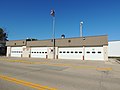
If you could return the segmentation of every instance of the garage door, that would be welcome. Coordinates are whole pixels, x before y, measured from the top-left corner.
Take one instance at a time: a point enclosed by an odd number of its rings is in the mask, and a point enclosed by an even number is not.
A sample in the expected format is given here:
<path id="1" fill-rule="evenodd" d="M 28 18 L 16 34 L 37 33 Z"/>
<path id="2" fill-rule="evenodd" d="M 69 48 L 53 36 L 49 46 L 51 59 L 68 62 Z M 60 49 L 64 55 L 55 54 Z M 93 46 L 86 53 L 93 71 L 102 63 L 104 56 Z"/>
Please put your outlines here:
<path id="1" fill-rule="evenodd" d="M 73 48 L 59 48 L 58 53 L 58 58 L 61 59 L 78 59 L 83 60 L 83 48 L 81 47 L 82 48 L 78 47 L 79 48 L 75 47 Z"/>
<path id="2" fill-rule="evenodd" d="M 85 47 L 85 60 L 104 60 L 103 51 L 103 47 Z"/>
<path id="3" fill-rule="evenodd" d="M 11 50 L 11 57 L 22 57 L 23 51 L 23 47 L 12 47 Z"/>
<path id="4" fill-rule="evenodd" d="M 32 47 L 31 50 L 31 57 L 38 58 L 47 58 L 47 48 L 45 47 L 40 47 L 42 48 L 38 47 Z"/>

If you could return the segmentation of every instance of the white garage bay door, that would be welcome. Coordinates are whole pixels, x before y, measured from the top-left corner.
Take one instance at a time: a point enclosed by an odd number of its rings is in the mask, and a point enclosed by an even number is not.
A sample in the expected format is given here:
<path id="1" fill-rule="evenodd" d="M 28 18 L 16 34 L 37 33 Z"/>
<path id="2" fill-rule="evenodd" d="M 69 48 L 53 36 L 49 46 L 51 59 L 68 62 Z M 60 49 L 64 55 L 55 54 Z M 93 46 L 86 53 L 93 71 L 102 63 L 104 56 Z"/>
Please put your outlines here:
<path id="1" fill-rule="evenodd" d="M 32 47 L 31 50 L 31 57 L 38 58 L 47 58 L 47 48 L 45 47 Z"/>
<path id="2" fill-rule="evenodd" d="M 23 47 L 12 47 L 11 50 L 11 57 L 22 57 L 23 51 Z"/>
<path id="3" fill-rule="evenodd" d="M 59 49 L 58 54 L 58 59 L 76 59 L 83 60 L 83 56 L 84 56 L 84 60 L 104 60 L 104 56 L 103 47 L 88 47 L 82 48 L 84 47 L 77 47 L 79 48 L 75 47 L 73 48 L 59 48 L 58 51 Z"/>
<path id="4" fill-rule="evenodd" d="M 73 47 L 69 48 L 68 47 L 66 48 L 59 48 L 58 53 L 58 58 L 61 59 L 76 59 L 83 60 L 83 48 L 81 47 L 75 47 L 71 48 Z"/>
<path id="5" fill-rule="evenodd" d="M 85 60 L 104 60 L 103 47 L 85 47 Z"/>

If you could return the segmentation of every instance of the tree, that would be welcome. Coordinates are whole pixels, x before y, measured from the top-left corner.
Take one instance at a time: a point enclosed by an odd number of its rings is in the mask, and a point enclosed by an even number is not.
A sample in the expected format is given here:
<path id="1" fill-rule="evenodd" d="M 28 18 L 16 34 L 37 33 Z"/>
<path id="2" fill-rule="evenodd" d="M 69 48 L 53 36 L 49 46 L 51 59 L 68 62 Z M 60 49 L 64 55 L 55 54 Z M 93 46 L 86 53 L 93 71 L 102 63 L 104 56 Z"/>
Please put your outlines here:
<path id="1" fill-rule="evenodd" d="M 0 30 L 0 41 L 7 41 L 7 37 L 8 39 L 7 34 L 5 31 L 5 29 L 4 31 L 1 27 Z"/>
<path id="2" fill-rule="evenodd" d="M 2 55 L 6 55 L 6 51 L 7 49 L 5 45 L 6 43 L 7 40 L 8 42 L 7 37 L 8 39 L 7 34 L 4 29 L 0 28 L 0 57 Z"/>

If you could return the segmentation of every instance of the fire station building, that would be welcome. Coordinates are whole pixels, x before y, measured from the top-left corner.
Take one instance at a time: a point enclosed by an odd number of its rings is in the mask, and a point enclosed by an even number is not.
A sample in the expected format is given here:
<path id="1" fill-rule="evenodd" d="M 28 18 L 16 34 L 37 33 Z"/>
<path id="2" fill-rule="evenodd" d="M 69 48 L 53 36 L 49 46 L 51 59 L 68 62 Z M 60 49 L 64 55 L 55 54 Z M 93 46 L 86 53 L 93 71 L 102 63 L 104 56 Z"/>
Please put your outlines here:
<path id="1" fill-rule="evenodd" d="M 7 57 L 22 57 L 37 58 L 56 59 L 65 59 L 82 60 L 99 60 L 103 61 L 108 60 L 108 36 L 106 35 L 102 35 L 104 36 L 90 36 L 86 37 L 70 38 L 63 38 L 55 39 L 55 43 L 54 44 L 52 39 L 46 40 L 29 41 L 23 40 L 16 40 L 8 41 L 6 42 L 7 50 Z"/>

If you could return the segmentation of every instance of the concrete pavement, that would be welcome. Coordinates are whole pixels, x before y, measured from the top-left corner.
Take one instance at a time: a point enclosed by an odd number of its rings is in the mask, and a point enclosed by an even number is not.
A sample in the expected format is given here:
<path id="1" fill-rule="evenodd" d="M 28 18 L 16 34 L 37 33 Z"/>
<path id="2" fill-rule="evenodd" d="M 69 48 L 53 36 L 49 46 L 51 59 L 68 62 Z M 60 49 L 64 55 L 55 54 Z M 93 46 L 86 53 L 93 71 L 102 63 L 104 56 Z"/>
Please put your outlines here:
<path id="1" fill-rule="evenodd" d="M 7 77 L 14 78 L 18 80 L 23 80 L 26 82 L 30 82 L 34 84 L 38 84 L 42 86 L 48 86 L 49 88 L 53 88 L 59 90 L 119 90 L 120 88 L 120 84 L 119 86 L 120 80 L 120 68 L 119 64 L 110 63 L 110 62 L 91 61 L 87 61 L 71 60 L 48 60 L 44 59 L 20 58 L 9 58 L 3 57 L 5 58 L 0 58 L 0 75 L 4 75 Z M 9 88 L 4 90 L 13 90 L 13 89 L 13 87 L 9 87 L 12 85 L 10 84 L 14 84 L 17 87 L 14 90 L 34 90 L 35 88 L 24 86 L 26 85 L 20 85 L 10 81 L 6 81 L 5 79 L 0 78 L 0 89 L 1 87 L 3 88 L 8 86 Z"/>

